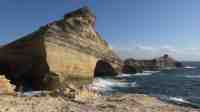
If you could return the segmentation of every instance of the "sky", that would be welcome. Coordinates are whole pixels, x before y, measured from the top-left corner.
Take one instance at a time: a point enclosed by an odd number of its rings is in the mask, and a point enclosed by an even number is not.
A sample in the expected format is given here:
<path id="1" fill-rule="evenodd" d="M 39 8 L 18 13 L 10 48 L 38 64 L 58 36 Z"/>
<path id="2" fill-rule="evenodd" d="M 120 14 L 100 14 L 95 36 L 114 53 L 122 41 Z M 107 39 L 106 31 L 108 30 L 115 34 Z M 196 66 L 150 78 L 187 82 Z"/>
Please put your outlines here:
<path id="1" fill-rule="evenodd" d="M 90 6 L 97 18 L 96 29 L 109 44 L 115 52 L 123 58 L 128 58 L 132 57 L 138 59 L 149 59 L 160 56 L 167 53 L 178 60 L 195 61 L 200 61 L 200 6 L 200 0 L 0 0 L 0 44 L 2 45 L 15 40 L 20 37 L 36 30 L 40 27 L 48 23 L 62 18 L 64 14 L 79 8 L 85 5 Z"/>

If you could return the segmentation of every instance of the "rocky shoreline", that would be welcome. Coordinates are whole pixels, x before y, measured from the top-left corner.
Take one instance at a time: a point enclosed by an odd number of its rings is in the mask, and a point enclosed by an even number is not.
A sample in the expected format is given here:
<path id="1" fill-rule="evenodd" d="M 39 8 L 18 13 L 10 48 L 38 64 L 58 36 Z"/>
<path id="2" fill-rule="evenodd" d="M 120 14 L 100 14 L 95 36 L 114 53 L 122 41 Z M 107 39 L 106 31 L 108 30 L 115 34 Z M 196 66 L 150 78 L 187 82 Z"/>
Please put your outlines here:
<path id="1" fill-rule="evenodd" d="M 0 112 L 200 112 L 199 110 L 188 107 L 181 107 L 163 102 L 156 98 L 144 95 L 134 94 L 124 94 L 109 96 L 101 96 L 94 92 L 87 89 L 76 89 L 72 86 L 69 86 L 73 79 L 82 86 L 83 79 L 87 79 L 91 80 L 98 76 L 116 75 L 122 71 L 125 73 L 140 72 L 146 69 L 154 69 L 166 67 L 174 67 L 175 61 L 166 55 L 156 60 L 142 60 L 138 61 L 132 60 L 128 60 L 124 67 L 122 61 L 109 46 L 107 42 L 101 38 L 100 34 L 95 30 L 96 18 L 92 13 L 88 7 L 85 7 L 65 15 L 61 20 L 55 21 L 40 28 L 36 31 L 15 41 L 1 47 L 0 50 L 0 72 L 4 77 L 0 77 L 0 91 L 3 95 L 0 95 Z M 40 91 L 29 93 L 19 93 L 22 91 L 27 91 L 29 90 L 52 90 L 50 91 Z M 14 90 L 21 91 L 18 93 Z M 66 88 L 64 89 L 56 89 L 58 88 Z M 79 84 L 73 84 L 77 86 Z"/>
<path id="2" fill-rule="evenodd" d="M 83 96 L 73 99 L 71 99 L 67 97 L 61 96 L 57 96 L 55 97 L 47 95 L 48 96 L 41 96 L 37 97 L 35 96 L 31 97 L 27 97 L 5 96 L 0 96 L 0 111 L 3 112 L 199 112 L 200 110 L 187 107 L 182 107 L 162 102 L 155 98 L 144 95 L 134 94 L 130 94 L 128 95 L 123 95 L 105 96 L 91 97 L 87 96 Z"/>
<path id="3" fill-rule="evenodd" d="M 190 105 L 177 105 L 167 102 L 162 101 L 158 98 L 145 95 L 141 94 L 114 94 L 111 96 L 104 96 L 99 94 L 95 91 L 88 89 L 87 86 L 81 88 L 77 88 L 73 85 L 71 84 L 66 88 L 62 88 L 52 91 L 33 91 L 27 92 L 21 93 L 23 92 L 16 92 L 18 93 L 0 95 L 0 112 L 200 112 L 200 109 L 197 109 L 193 107 L 190 107 Z"/>

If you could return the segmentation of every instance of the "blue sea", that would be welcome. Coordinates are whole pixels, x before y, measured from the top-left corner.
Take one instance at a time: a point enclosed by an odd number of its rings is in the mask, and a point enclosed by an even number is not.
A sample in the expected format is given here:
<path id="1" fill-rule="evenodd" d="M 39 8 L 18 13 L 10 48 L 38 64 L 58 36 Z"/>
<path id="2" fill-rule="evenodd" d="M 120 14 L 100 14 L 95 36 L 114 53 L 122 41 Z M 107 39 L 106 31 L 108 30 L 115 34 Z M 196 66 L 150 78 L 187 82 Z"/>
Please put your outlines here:
<path id="1" fill-rule="evenodd" d="M 97 91 L 104 95 L 123 94 L 130 94 L 134 93 L 139 94 L 145 94 L 147 95 L 156 97 L 163 101 L 180 105 L 196 107 L 196 108 L 200 108 L 200 62 L 183 62 L 186 66 L 183 68 L 171 70 L 155 71 L 146 71 L 142 73 L 132 74 L 121 74 L 115 77 L 97 77 L 94 81 L 90 86 L 92 89 Z"/>

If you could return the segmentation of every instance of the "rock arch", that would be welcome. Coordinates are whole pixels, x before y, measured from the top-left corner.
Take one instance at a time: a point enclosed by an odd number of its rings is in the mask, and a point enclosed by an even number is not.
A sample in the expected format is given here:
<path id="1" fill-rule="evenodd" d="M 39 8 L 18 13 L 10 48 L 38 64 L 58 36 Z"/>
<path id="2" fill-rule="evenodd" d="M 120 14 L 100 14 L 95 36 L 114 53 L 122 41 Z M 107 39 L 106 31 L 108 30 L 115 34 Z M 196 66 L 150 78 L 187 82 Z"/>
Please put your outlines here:
<path id="1" fill-rule="evenodd" d="M 96 70 L 96 74 L 111 75 L 118 74 L 114 71 L 121 67 L 121 60 L 112 50 L 104 39 L 102 39 L 99 33 L 97 33 L 93 26 L 96 21 L 95 17 L 90 9 L 86 7 L 80 9 L 67 14 L 60 20 L 55 21 L 44 26 L 40 28 L 36 31 L 15 41 L 1 47 L 0 50 L 0 65 L 1 67 L 2 61 L 6 60 L 5 64 L 9 65 L 13 63 L 24 70 L 29 70 L 23 75 L 17 75 L 19 80 L 24 79 L 26 81 L 30 79 L 33 81 L 33 85 L 35 89 L 57 88 L 61 84 L 68 83 L 67 80 L 72 81 L 72 79 L 87 79 L 91 80 Z M 17 76 L 12 73 L 8 75 L 13 77 Z M 97 62 L 98 58 L 103 59 Z M 99 71 L 102 70 L 102 72 Z"/>

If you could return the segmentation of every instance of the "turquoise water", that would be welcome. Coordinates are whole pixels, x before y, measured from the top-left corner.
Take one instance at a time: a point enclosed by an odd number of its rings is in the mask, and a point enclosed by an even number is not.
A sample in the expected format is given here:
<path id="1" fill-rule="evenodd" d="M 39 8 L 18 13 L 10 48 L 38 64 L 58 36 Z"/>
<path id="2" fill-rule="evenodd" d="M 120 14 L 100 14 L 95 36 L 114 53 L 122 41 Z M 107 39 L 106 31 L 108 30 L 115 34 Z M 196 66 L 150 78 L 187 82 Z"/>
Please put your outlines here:
<path id="1" fill-rule="evenodd" d="M 111 95 L 117 93 L 123 93 L 127 94 L 135 93 L 144 94 L 157 97 L 162 100 L 165 101 L 181 105 L 191 106 L 199 108 L 200 106 L 200 63 L 188 63 L 186 64 L 191 67 L 189 67 L 173 70 L 169 70 L 153 72 L 147 71 L 149 72 L 134 74 L 123 74 L 116 77 L 98 78 L 93 82 L 92 87 L 103 94 L 107 95 Z"/>

